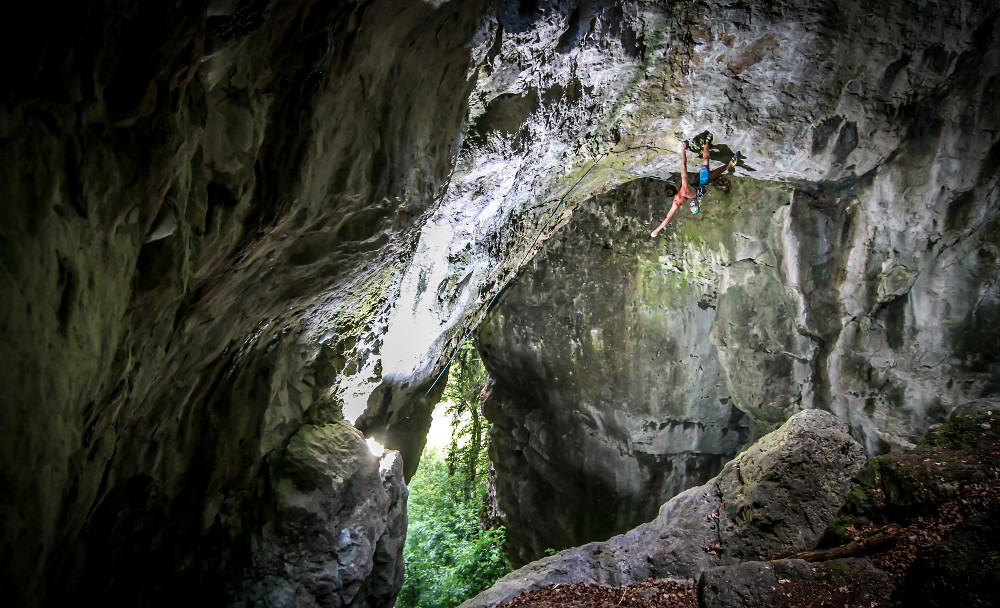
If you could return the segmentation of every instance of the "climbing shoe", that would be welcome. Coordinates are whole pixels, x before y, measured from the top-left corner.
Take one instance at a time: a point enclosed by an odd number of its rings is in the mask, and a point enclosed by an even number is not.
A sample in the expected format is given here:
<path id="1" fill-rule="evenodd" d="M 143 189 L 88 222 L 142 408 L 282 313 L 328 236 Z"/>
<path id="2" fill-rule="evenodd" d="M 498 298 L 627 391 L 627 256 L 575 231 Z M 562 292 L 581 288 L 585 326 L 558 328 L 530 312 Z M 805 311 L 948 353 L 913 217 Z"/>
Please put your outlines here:
<path id="1" fill-rule="evenodd" d="M 700 151 L 706 144 L 711 145 L 714 139 L 714 135 L 710 131 L 706 131 L 699 134 L 690 141 L 689 147 Z"/>
<path id="2" fill-rule="evenodd" d="M 734 167 L 738 164 L 739 160 L 741 160 L 742 156 L 741 157 L 741 152 L 737 151 L 732 158 L 730 162 Z"/>
<path id="3" fill-rule="evenodd" d="M 699 207 L 698 198 L 690 200 L 689 207 L 692 214 L 699 214 Z"/>

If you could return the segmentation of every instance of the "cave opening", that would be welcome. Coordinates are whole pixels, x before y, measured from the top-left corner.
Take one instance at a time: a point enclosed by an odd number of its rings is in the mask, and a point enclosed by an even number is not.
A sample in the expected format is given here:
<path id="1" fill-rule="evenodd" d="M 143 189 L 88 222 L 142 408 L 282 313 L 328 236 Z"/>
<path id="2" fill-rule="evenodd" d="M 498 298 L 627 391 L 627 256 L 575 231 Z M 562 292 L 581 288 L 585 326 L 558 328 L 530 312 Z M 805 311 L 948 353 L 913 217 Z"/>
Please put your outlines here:
<path id="1" fill-rule="evenodd" d="M 199 604 L 389 608 L 404 585 L 407 480 L 413 482 L 414 510 L 441 496 L 468 499 L 441 509 L 455 524 L 411 526 L 414 544 L 451 525 L 468 544 L 452 565 L 509 563 L 575 583 L 599 570 L 624 589 L 639 575 L 693 579 L 752 571 L 757 560 L 812 550 L 865 454 L 903 458 L 941 424 L 949 441 L 977 442 L 1000 398 L 1000 190 L 998 2 L 893 3 L 751 0 L 730 3 L 588 0 L 218 0 L 169 4 L 94 0 L 64 12 L 34 6 L 5 20 L 12 70 L 0 97 L 0 586 L 14 606 Z M 452 389 L 434 380 L 470 329 L 491 379 L 458 425 L 470 440 L 427 452 L 435 405 Z M 675 194 L 661 181 L 678 169 L 681 142 L 707 129 L 718 136 L 714 167 L 743 151 L 726 189 L 711 190 L 694 215 L 683 207 L 653 240 Z M 876 490 L 856 485 L 847 529 L 872 512 Z M 976 449 L 948 444 L 949 455 L 919 465 L 948 467 Z M 919 578 L 945 589 L 948 569 L 926 563 Z M 413 574 L 449 569 L 415 556 Z M 484 608 L 517 591 L 506 586 L 473 606 Z M 811 466 L 767 468 L 783 458 Z"/>
<path id="2" fill-rule="evenodd" d="M 489 423 L 482 408 L 488 396 L 488 376 L 474 343 L 468 342 L 461 346 L 451 361 L 442 400 L 435 407 L 427 439 L 415 474 L 409 482 L 407 539 L 403 551 L 406 570 L 397 605 L 401 608 L 450 608 L 482 592 L 511 570 L 504 548 L 505 532 L 501 515 L 496 509 L 489 451 Z"/>

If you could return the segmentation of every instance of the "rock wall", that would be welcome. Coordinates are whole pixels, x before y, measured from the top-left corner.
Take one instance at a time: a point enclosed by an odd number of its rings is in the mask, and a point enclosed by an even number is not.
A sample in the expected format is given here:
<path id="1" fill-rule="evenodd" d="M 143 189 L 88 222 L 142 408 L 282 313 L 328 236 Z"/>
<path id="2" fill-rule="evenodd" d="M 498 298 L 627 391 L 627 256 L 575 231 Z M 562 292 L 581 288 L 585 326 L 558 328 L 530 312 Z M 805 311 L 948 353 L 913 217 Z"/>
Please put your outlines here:
<path id="1" fill-rule="evenodd" d="M 619 124 L 616 145 L 596 143 L 602 165 L 662 176 L 677 166 L 676 135 L 711 128 L 718 134 L 713 167 L 741 148 L 746 156 L 734 174 L 732 193 L 713 189 L 700 215 L 679 217 L 667 229 L 665 243 L 648 243 L 648 233 L 670 206 L 658 183 L 648 179 L 584 199 L 538 257 L 507 291 L 479 338 L 496 384 L 491 404 L 499 502 L 505 511 L 514 559 L 529 562 L 547 549 L 569 546 L 619 533 L 652 517 L 659 501 L 714 474 L 755 427 L 766 429 L 802 409 L 825 408 L 846 420 L 871 453 L 904 448 L 963 403 L 997 396 L 996 323 L 990 323 L 1000 301 L 997 170 L 1000 159 L 995 107 L 981 102 L 996 85 L 1000 61 L 994 26 L 998 5 L 953 4 L 899 14 L 892 9 L 870 12 L 850 3 L 837 5 L 764 3 L 667 10 L 658 26 L 665 34 Z M 604 188 L 612 169 L 596 166 L 576 192 Z"/>
<path id="2" fill-rule="evenodd" d="M 479 334 L 478 345 L 495 384 L 485 411 L 493 423 L 491 456 L 497 471 L 497 492 L 508 530 L 508 541 L 515 560 L 532 561 L 550 548 L 559 549 L 609 537 L 654 517 L 663 502 L 686 488 L 706 482 L 752 437 L 754 420 L 733 403 L 720 350 L 709 336 L 717 315 L 719 278 L 726 268 L 744 256 L 751 243 L 767 243 L 771 212 L 788 202 L 788 189 L 738 182 L 731 193 L 715 195 L 697 224 L 685 220 L 677 226 L 686 230 L 665 241 L 649 239 L 648 225 L 658 223 L 666 200 L 663 182 L 639 179 L 582 203 L 564 228 L 528 266 L 505 293 Z M 772 295 L 775 309 L 794 308 L 780 289 Z M 782 383 L 788 376 L 760 370 L 754 377 Z M 708 234 L 723 240 L 715 248 L 703 243 Z"/>
<path id="3" fill-rule="evenodd" d="M 300 446 L 306 428 L 327 429 L 341 420 L 339 397 L 329 390 L 339 375 L 365 357 L 354 349 L 390 301 L 423 223 L 451 170 L 472 84 L 472 47 L 488 6 L 478 2 L 349 1 L 332 3 L 222 0 L 202 3 L 83 3 L 69 7 L 27 7 L 4 23 L 4 41 L 21 41 L 0 95 L 0 192 L 0 323 L 0 381 L 5 386 L 0 416 L 0 575 L 8 602 L 21 606 L 75 602 L 130 605 L 222 604 L 231 592 L 274 605 L 311 605 L 315 602 L 388 605 L 399 582 L 400 522 L 388 522 L 404 507 L 405 493 L 385 486 L 363 441 L 342 439 L 333 456 L 313 438 Z M 339 477 L 352 490 L 327 490 L 317 504 L 344 504 L 344 521 L 309 519 L 295 509 L 287 485 Z M 299 527 L 343 526 L 301 551 L 292 551 Z"/>
<path id="4" fill-rule="evenodd" d="M 844 2 L 757 0 L 704 5 L 687 2 L 351 0 L 336 3 L 215 0 L 198 4 L 83 3 L 57 11 L 29 6 L 3 24 L 10 69 L 0 93 L 1 189 L 6 203 L 0 207 L 0 382 L 6 387 L 0 412 L 0 550 L 3 586 L 18 606 L 86 601 L 132 605 L 263 597 L 257 576 L 273 576 L 271 555 L 296 541 L 263 532 L 282 529 L 281 472 L 272 465 L 293 460 L 322 478 L 323 449 L 298 457 L 288 451 L 305 427 L 330 430 L 344 418 L 402 452 L 405 477 L 416 465 L 434 394 L 422 397 L 454 346 L 511 270 L 555 203 L 585 171 L 590 152 L 615 166 L 656 174 L 674 166 L 677 139 L 708 127 L 749 155 L 742 174 L 795 184 L 791 203 L 774 211 L 780 247 L 768 240 L 777 265 L 729 264 L 718 287 L 733 320 L 755 316 L 746 303 L 781 281 L 793 310 L 766 333 L 712 324 L 709 341 L 689 337 L 683 342 L 721 351 L 705 382 L 726 378 L 729 394 L 744 413 L 774 422 L 811 402 L 838 413 L 875 449 L 902 444 L 960 401 L 996 392 L 997 223 L 996 2 L 880 5 Z M 391 521 L 395 495 L 362 459 L 360 442 L 346 440 L 359 476 L 388 497 L 368 502 Z M 307 552 L 266 589 L 318 589 Z M 549 227 L 556 228 L 612 179 L 591 174 Z M 374 542 L 373 568 L 358 593 L 378 579 L 390 591 L 399 571 Z M 673 400 L 665 389 L 644 405 L 682 419 L 690 404 Z M 790 379 L 731 383 L 760 366 L 794 370 Z M 702 436 L 707 462 L 731 448 L 719 426 Z M 584 424 L 613 419 L 622 446 L 637 420 L 591 411 Z M 632 493 L 643 468 L 635 466 L 619 480 Z M 373 523 L 356 538 L 375 539 L 383 528 Z M 795 345 L 793 363 L 772 346 Z M 653 478 L 659 492 L 681 481 Z M 729 260 L 766 256 L 755 248 Z"/>
<path id="5" fill-rule="evenodd" d="M 369 455 L 362 434 L 345 422 L 321 426 L 305 425 L 290 439 L 286 448 L 270 458 L 270 489 L 256 508 L 273 510 L 259 534 L 252 570 L 229 605 L 266 606 L 332 605 L 365 607 L 391 606 L 402 587 L 403 562 L 402 551 L 406 533 L 406 498 L 402 462 L 396 452 L 385 455 L 381 464 Z"/>
<path id="6" fill-rule="evenodd" d="M 516 271 L 531 235 L 547 216 L 546 204 L 579 169 L 587 136 L 607 130 L 606 118 L 615 111 L 643 57 L 642 36 L 652 28 L 659 10 L 654 3 L 577 0 L 521 2 L 504 0 L 476 50 L 476 87 L 468 98 L 468 120 L 455 168 L 437 209 L 422 230 L 416 253 L 403 276 L 397 301 L 386 320 L 384 334 L 372 335 L 366 346 L 382 356 L 370 359 L 360 373 L 342 379 L 348 416 L 359 415 L 358 426 L 414 460 L 422 447 L 434 401 L 422 398 L 454 348 L 507 275 Z"/>

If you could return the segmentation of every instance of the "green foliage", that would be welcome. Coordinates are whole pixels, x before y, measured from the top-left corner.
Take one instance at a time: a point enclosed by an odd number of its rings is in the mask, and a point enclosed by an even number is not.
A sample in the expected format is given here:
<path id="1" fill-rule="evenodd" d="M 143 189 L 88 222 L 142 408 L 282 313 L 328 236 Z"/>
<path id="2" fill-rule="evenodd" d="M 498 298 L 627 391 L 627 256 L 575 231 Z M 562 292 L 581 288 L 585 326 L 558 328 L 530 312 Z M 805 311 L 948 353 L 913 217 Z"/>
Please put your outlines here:
<path id="1" fill-rule="evenodd" d="M 484 590 L 509 571 L 502 549 L 505 533 L 504 527 L 486 529 L 482 522 L 487 491 L 489 463 L 486 448 L 489 425 L 479 412 L 479 396 L 486 380 L 486 374 L 475 350 L 468 344 L 455 358 L 444 397 L 451 402 L 447 410 L 452 419 L 451 444 L 445 455 L 434 449 L 425 450 L 418 469 L 409 485 L 408 517 L 409 522 L 404 554 L 406 569 L 404 584 L 396 605 L 400 608 L 451 608 Z"/>
<path id="2" fill-rule="evenodd" d="M 486 453 L 488 434 L 488 424 L 480 410 L 480 396 L 487 379 L 487 374 L 477 351 L 473 345 L 467 342 L 459 350 L 454 359 L 443 397 L 447 403 L 447 412 L 451 418 L 452 434 L 447 456 L 450 474 L 462 473 L 461 492 L 470 499 L 475 492 L 477 476 L 482 474 L 489 468 Z"/>
<path id="3" fill-rule="evenodd" d="M 423 455 L 419 468 L 410 485 L 409 524 L 404 553 L 406 576 L 397 604 L 401 608 L 450 608 L 484 590 L 509 571 L 501 549 L 505 531 L 503 527 L 486 531 L 480 523 L 479 512 L 486 481 L 483 475 L 473 499 L 468 498 L 463 487 L 464 478 L 449 473 L 447 460 L 435 449 Z"/>

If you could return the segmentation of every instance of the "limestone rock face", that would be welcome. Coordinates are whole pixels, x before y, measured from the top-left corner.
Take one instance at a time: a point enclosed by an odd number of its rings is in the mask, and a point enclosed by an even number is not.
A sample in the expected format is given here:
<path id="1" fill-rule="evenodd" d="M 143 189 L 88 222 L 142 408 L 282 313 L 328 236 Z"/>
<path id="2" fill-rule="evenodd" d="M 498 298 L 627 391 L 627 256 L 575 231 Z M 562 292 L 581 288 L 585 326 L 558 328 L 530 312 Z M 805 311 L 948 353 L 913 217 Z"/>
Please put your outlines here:
<path id="1" fill-rule="evenodd" d="M 493 424 L 491 455 L 497 471 L 497 493 L 508 530 L 509 545 L 516 559 L 531 562 L 549 548 L 560 548 L 606 538 L 654 517 L 662 503 L 682 490 L 709 480 L 752 436 L 752 419 L 733 404 L 716 344 L 711 339 L 718 276 L 741 243 L 768 240 L 769 212 L 783 204 L 788 194 L 739 186 L 731 201 L 756 198 L 755 213 L 737 203 L 715 207 L 700 226 L 713 235 L 725 235 L 718 251 L 696 247 L 692 239 L 652 241 L 645 227 L 663 210 L 663 183 L 641 179 L 581 204 L 571 220 L 509 287 L 480 332 L 478 346 L 496 383 L 485 409 Z M 783 304 L 784 292 L 772 290 L 767 300 Z M 740 222 L 743 237 L 731 236 Z M 790 382 L 786 376 L 774 376 L 774 382 Z"/>
<path id="2" fill-rule="evenodd" d="M 256 541 L 253 575 L 235 597 L 234 605 L 287 607 L 326 606 L 391 606 L 403 584 L 402 544 L 405 540 L 407 491 L 402 479 L 402 461 L 396 452 L 385 453 L 382 464 L 366 448 L 363 435 L 345 422 L 321 426 L 303 426 L 290 440 L 285 450 L 270 460 L 274 516 L 267 521 Z"/>
<path id="3" fill-rule="evenodd" d="M 609 181 L 634 178 L 600 165 L 587 174 L 570 199 L 573 215 L 556 214 L 561 231 L 545 231 L 546 248 L 507 289 L 480 335 L 496 384 L 490 414 L 496 425 L 497 496 L 506 513 L 514 557 L 526 562 L 550 547 L 570 546 L 626 529 L 651 516 L 655 504 L 640 486 L 661 498 L 708 477 L 743 440 L 807 407 L 826 409 L 846 420 L 870 453 L 905 448 L 962 404 L 996 395 L 998 329 L 990 320 L 1000 305 L 998 171 L 997 110 L 981 101 L 1000 76 L 995 3 L 943 5 L 902 14 L 887 6 L 873 12 L 857 3 L 840 3 L 835 11 L 820 3 L 729 3 L 624 17 L 644 34 L 644 59 L 634 66 L 637 92 L 622 109 L 612 138 L 587 143 L 605 166 L 664 177 L 679 168 L 677 141 L 709 127 L 717 135 L 712 167 L 744 151 L 729 194 L 714 189 L 696 218 L 682 210 L 659 244 L 643 242 L 670 204 L 653 180 L 613 188 Z M 581 168 L 547 194 L 546 211 L 584 174 Z M 600 45 L 593 29 L 580 46 Z M 522 123 L 530 126 L 545 113 L 541 109 Z"/>
<path id="4" fill-rule="evenodd" d="M 519 268 L 522 253 L 547 212 L 544 204 L 561 192 L 570 176 L 578 176 L 584 145 L 596 133 L 607 132 L 609 117 L 619 111 L 623 95 L 633 88 L 643 52 L 643 38 L 652 34 L 660 9 L 651 3 L 602 0 L 522 2 L 503 0 L 495 18 L 485 24 L 476 40 L 476 88 L 468 97 L 468 121 L 454 169 L 436 210 L 422 229 L 415 253 L 401 280 L 397 302 L 389 314 L 384 334 L 374 335 L 364 346 L 382 354 L 369 360 L 361 372 L 343 380 L 347 412 L 363 413 L 357 423 L 365 432 L 384 439 L 387 446 L 410 451 L 411 442 L 421 441 L 428 427 L 433 402 L 422 397 L 455 346 L 504 279 Z"/>
<path id="5" fill-rule="evenodd" d="M 0 410 L 0 585 L 14 606 L 85 604 L 112 605 L 224 604 L 257 563 L 277 587 L 361 601 L 358 586 L 379 593 L 384 606 L 399 578 L 400 523 L 373 519 L 399 517 L 400 504 L 362 490 L 343 498 L 344 518 L 316 541 L 335 554 L 318 557 L 319 545 L 281 554 L 282 574 L 273 562 L 278 547 L 297 546 L 292 506 L 266 508 L 270 488 L 295 485 L 267 463 L 285 463 L 309 478 L 363 479 L 377 495 L 378 473 L 362 441 L 339 444 L 334 459 L 285 452 L 305 424 L 320 430 L 342 419 L 340 397 L 331 387 L 368 357 L 363 338 L 390 303 L 423 222 L 447 181 L 467 110 L 475 37 L 489 3 L 389 0 L 327 3 L 266 1 L 182 3 L 82 3 L 54 11 L 39 6 L 4 22 L 4 41 L 26 40 L 0 94 L 0 325 L 0 382 L 5 387 Z M 315 531 L 322 520 L 308 518 L 301 529 Z"/>
<path id="6" fill-rule="evenodd" d="M 462 608 L 494 606 L 527 591 L 565 582 L 590 582 L 613 586 L 625 585 L 651 578 L 696 578 L 707 569 L 745 559 L 769 559 L 778 553 L 797 552 L 813 547 L 846 500 L 853 477 L 865 463 L 863 447 L 849 436 L 847 424 L 827 412 L 808 410 L 794 415 L 787 423 L 752 446 L 727 465 L 717 477 L 706 484 L 683 492 L 664 504 L 656 518 L 606 542 L 592 543 L 542 559 L 509 574 L 484 593 L 462 604 Z"/>
<path id="7" fill-rule="evenodd" d="M 963 340 L 963 326 L 990 315 L 996 303 L 996 274 L 987 267 L 993 255 L 998 116 L 988 100 L 997 77 L 996 2 L 950 1 L 929 6 L 916 2 L 873 8 L 862 2 L 760 0 L 703 5 L 601 2 L 504 3 L 470 101 L 470 128 L 440 211 L 420 237 L 419 254 L 407 270 L 384 342 L 399 354 L 365 417 L 371 428 L 387 428 L 425 388 L 439 367 L 427 363 L 435 346 L 415 328 L 429 325 L 445 328 L 430 339 L 436 344 L 453 344 L 475 318 L 464 304 L 488 298 L 559 200 L 589 165 L 586 154 L 603 154 L 603 163 L 660 176 L 676 170 L 679 141 L 707 128 L 714 131 L 720 144 L 715 160 L 724 162 L 738 149 L 747 156 L 737 174 L 807 186 L 796 196 L 780 235 L 791 254 L 779 266 L 795 320 L 767 331 L 719 326 L 717 336 L 754 344 L 719 354 L 730 377 L 763 366 L 788 380 L 768 375 L 732 389 L 734 399 L 778 422 L 816 398 L 863 430 L 869 449 L 910 445 L 928 419 L 988 387 L 989 349 L 972 353 L 969 365 L 955 365 L 964 355 L 926 363 Z M 583 181 L 555 223 L 595 192 L 630 177 L 599 170 Z M 775 285 L 759 268 L 744 268 L 734 289 L 752 297 Z M 793 347 L 790 361 L 777 347 L 806 340 L 815 358 Z M 817 366 L 829 381 L 799 390 Z M 905 365 L 894 365 L 887 351 L 913 353 Z M 733 314 L 745 317 L 753 311 L 730 300 Z M 856 371 L 867 366 L 873 381 L 856 381 Z M 944 292 L 965 295 L 950 303 L 936 300 Z M 942 273 L 954 260 L 969 271 Z"/>
<path id="8" fill-rule="evenodd" d="M 733 182 L 739 216 L 714 224 L 717 234 L 693 230 L 658 253 L 637 243 L 664 211 L 626 220 L 595 213 L 599 221 L 634 231 L 633 261 L 590 268 L 565 263 L 584 277 L 647 288 L 643 306 L 622 316 L 648 332 L 609 325 L 606 340 L 660 347 L 659 362 L 676 383 L 649 377 L 653 362 L 622 371 L 622 360 L 568 366 L 649 384 L 581 394 L 555 366 L 535 360 L 525 396 L 498 380 L 497 412 L 523 413 L 524 427 L 506 418 L 498 448 L 533 462 L 521 480 L 553 480 L 562 436 L 611 458 L 565 476 L 604 491 L 625 517 L 560 522 L 554 530 L 608 529 L 654 506 L 636 490 L 645 483 L 656 500 L 711 473 L 741 440 L 810 406 L 836 412 L 872 451 L 904 446 L 958 404 L 997 394 L 998 222 L 997 3 L 948 0 L 934 4 L 761 0 L 704 4 L 599 0 L 345 0 L 215 0 L 201 3 L 75 3 L 58 11 L 28 3 L 0 37 L 12 61 L 0 95 L 0 386 L 0 583 L 15 605 L 223 603 L 234 593 L 269 593 L 252 575 L 273 567 L 271 551 L 300 542 L 277 529 L 281 464 L 337 479 L 340 463 L 288 451 L 303 427 L 324 430 L 345 420 L 401 452 L 405 477 L 416 465 L 435 392 L 423 397 L 455 345 L 507 278 L 538 250 L 531 238 L 597 154 L 605 164 L 660 176 L 675 167 L 678 140 L 710 127 L 727 148 L 748 154 Z M 292 551 L 273 589 L 321 589 L 344 601 L 394 587 L 396 534 L 379 534 L 371 516 L 399 518 L 398 510 L 368 499 L 355 516 L 379 550 L 343 549 L 372 566 Z M 631 175 L 590 173 L 540 236 L 542 245 L 584 204 Z M 595 352 L 604 331 L 596 324 L 566 333 L 580 344 L 553 346 L 563 356 Z M 508 325 L 495 339 L 511 347 L 512 369 L 535 356 L 503 332 L 528 334 Z M 569 411 L 537 412 L 542 391 Z M 361 463 L 363 446 L 352 440 L 345 463 Z M 326 587 L 337 575 L 362 591 Z M 614 271 L 639 269 L 641 281 Z M 518 494 L 499 497 L 509 510 Z"/>

